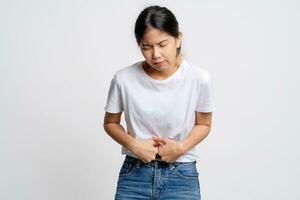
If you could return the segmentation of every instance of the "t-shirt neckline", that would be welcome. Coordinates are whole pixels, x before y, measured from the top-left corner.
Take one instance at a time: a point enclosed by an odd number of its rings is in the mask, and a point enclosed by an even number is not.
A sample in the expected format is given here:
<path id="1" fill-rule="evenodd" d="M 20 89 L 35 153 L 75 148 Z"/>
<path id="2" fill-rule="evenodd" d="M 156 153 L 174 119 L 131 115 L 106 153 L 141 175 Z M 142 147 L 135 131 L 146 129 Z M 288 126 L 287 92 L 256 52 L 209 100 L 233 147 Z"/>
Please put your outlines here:
<path id="1" fill-rule="evenodd" d="M 142 65 L 143 61 L 140 61 L 139 63 L 139 67 L 145 77 L 152 82 L 159 83 L 165 83 L 170 81 L 175 77 L 176 77 L 178 73 L 182 70 L 183 66 L 184 66 L 185 60 L 183 57 L 182 60 L 180 64 L 180 65 L 175 72 L 165 79 L 161 80 L 155 79 L 149 76 L 144 70 Z"/>

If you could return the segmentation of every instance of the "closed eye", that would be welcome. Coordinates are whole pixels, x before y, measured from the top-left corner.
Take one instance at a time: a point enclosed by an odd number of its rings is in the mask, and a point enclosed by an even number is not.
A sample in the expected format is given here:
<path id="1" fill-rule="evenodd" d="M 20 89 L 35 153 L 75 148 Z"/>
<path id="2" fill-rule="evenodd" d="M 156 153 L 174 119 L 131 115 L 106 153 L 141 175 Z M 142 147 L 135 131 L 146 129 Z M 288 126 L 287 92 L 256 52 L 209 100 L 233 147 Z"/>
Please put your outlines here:
<path id="1" fill-rule="evenodd" d="M 143 50 L 147 50 L 151 48 L 149 47 L 142 47 Z"/>

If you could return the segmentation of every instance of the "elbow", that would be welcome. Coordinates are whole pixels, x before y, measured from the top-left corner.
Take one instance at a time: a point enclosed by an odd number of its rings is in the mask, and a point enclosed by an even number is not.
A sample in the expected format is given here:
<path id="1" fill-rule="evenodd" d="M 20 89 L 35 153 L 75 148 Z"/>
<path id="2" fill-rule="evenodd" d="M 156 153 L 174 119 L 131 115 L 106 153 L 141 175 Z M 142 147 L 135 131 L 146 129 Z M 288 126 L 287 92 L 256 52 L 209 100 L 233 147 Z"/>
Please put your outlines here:
<path id="1" fill-rule="evenodd" d="M 204 126 L 206 126 L 208 130 L 209 133 L 211 129 L 211 124 L 204 124 Z"/>
<path id="2" fill-rule="evenodd" d="M 108 133 L 109 131 L 109 123 L 103 123 L 103 129 L 106 130 L 104 131 Z"/>
<path id="3" fill-rule="evenodd" d="M 109 129 L 108 123 L 106 123 L 104 122 L 102 126 L 106 133 L 110 132 L 108 131 Z"/>
<path id="4" fill-rule="evenodd" d="M 111 130 L 112 130 L 116 128 L 116 126 L 121 125 L 119 123 L 109 122 L 105 122 L 107 123 L 103 123 L 103 128 L 107 134 L 108 133 L 110 136 Z"/>

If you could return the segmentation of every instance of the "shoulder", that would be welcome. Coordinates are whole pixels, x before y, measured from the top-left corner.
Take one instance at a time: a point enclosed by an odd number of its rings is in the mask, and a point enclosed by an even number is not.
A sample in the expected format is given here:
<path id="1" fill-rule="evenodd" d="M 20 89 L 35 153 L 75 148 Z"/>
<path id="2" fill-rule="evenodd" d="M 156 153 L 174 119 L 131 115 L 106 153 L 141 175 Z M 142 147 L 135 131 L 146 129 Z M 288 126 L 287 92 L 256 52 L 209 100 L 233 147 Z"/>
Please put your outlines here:
<path id="1" fill-rule="evenodd" d="M 133 64 L 123 66 L 122 68 L 116 71 L 113 78 L 115 79 L 118 84 L 124 83 L 127 79 L 135 77 L 139 72 L 139 69 L 141 61 L 139 61 L 132 63 Z"/>
<path id="2" fill-rule="evenodd" d="M 193 79 L 195 79 L 200 82 L 206 82 L 210 80 L 211 78 L 211 76 L 206 66 L 193 63 L 193 62 L 185 60 L 187 67 L 190 72 L 191 75 Z"/>

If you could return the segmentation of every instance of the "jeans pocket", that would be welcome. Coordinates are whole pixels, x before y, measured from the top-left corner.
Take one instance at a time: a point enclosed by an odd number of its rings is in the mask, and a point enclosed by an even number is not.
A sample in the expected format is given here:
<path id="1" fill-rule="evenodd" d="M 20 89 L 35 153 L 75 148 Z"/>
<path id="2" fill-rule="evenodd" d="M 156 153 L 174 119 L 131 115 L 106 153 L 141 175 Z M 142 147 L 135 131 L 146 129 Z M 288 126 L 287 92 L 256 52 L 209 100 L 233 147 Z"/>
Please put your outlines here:
<path id="1" fill-rule="evenodd" d="M 188 162 L 186 163 L 177 163 L 173 164 L 173 168 L 172 168 L 175 174 L 180 177 L 185 178 L 198 178 L 199 174 L 197 170 L 196 165 L 194 162 Z"/>
<path id="2" fill-rule="evenodd" d="M 119 173 L 119 176 L 127 176 L 131 174 L 133 174 L 131 173 L 135 170 L 136 166 L 135 168 L 135 163 L 129 162 L 124 161 L 122 165 Z"/>

